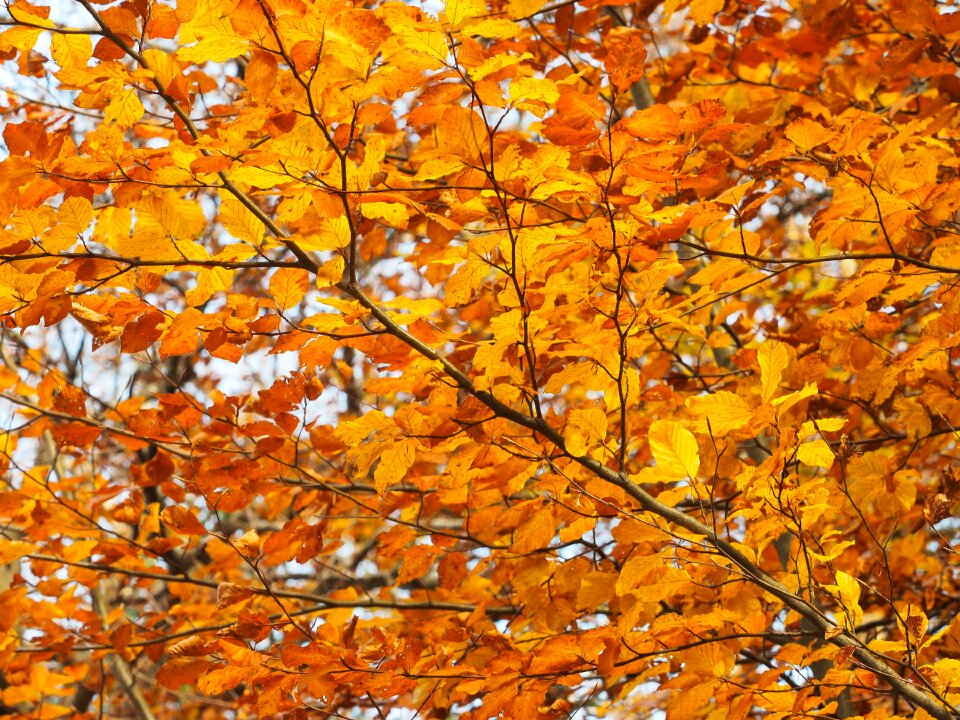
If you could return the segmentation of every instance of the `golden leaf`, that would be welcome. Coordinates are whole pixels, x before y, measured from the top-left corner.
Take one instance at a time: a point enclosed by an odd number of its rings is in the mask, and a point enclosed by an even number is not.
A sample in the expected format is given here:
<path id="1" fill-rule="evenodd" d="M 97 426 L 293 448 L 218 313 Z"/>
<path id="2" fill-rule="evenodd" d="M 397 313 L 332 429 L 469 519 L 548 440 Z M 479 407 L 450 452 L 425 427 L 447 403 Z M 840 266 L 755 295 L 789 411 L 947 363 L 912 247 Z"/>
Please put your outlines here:
<path id="1" fill-rule="evenodd" d="M 757 359 L 761 369 L 761 397 L 764 402 L 769 402 L 778 391 L 783 372 L 787 368 L 789 361 L 789 354 L 785 345 L 776 341 L 767 341 L 760 346 L 757 355 Z"/>
<path id="2" fill-rule="evenodd" d="M 797 451 L 797 458 L 803 463 L 809 466 L 821 467 L 827 469 L 831 468 L 835 459 L 835 454 L 827 443 L 821 439 L 815 439 L 815 440 L 801 444 Z"/>
<path id="3" fill-rule="evenodd" d="M 603 444 L 607 430 L 607 420 L 605 412 L 601 409 L 595 407 L 586 409 L 574 409 L 568 415 L 563 434 L 566 450 L 575 457 L 586 455 L 590 449 Z"/>
<path id="4" fill-rule="evenodd" d="M 701 417 L 697 427 L 699 432 L 707 432 L 709 419 L 709 428 L 715 435 L 724 435 L 741 428 L 750 423 L 753 418 L 754 411 L 747 402 L 737 395 L 727 391 L 720 391 L 713 394 L 688 398 L 686 404 L 693 412 Z"/>
<path id="5" fill-rule="evenodd" d="M 648 440 L 652 454 L 657 463 L 657 470 L 662 472 L 666 479 L 695 478 L 700 465 L 698 444 L 692 433 L 676 421 L 658 420 L 651 425 L 648 434 Z"/>
<path id="6" fill-rule="evenodd" d="M 307 271 L 300 268 L 278 268 L 271 277 L 269 285 L 270 292 L 276 302 L 278 308 L 283 311 L 287 310 L 299 304 L 310 287 L 310 279 Z"/>

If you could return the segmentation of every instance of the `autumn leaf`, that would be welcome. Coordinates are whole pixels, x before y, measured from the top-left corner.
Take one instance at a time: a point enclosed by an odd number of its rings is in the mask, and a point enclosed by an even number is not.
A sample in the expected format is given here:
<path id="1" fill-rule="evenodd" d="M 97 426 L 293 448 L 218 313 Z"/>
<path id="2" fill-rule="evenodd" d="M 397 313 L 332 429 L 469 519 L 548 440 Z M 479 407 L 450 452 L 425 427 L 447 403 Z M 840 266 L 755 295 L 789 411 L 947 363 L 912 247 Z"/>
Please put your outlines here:
<path id="1" fill-rule="evenodd" d="M 280 310 L 288 310 L 299 304 L 310 287 L 310 280 L 309 275 L 306 271 L 299 268 L 279 268 L 272 276 L 270 282 L 270 291 Z"/>
<path id="2" fill-rule="evenodd" d="M 842 571 L 837 571 L 836 576 L 836 586 L 832 586 L 838 595 L 845 614 L 844 625 L 849 629 L 853 629 L 861 622 L 863 614 L 859 604 L 861 592 L 860 586 L 856 579 Z"/>
<path id="3" fill-rule="evenodd" d="M 218 610 L 222 610 L 248 598 L 253 594 L 251 590 L 239 586 L 232 583 L 225 582 L 219 584 L 217 588 L 217 600 L 216 605 Z"/>
<path id="4" fill-rule="evenodd" d="M 400 482 L 414 461 L 416 456 L 414 442 L 406 439 L 401 439 L 389 442 L 384 451 L 380 454 L 379 461 L 374 477 L 378 492 L 384 492 L 388 486 Z"/>
<path id="5" fill-rule="evenodd" d="M 721 391 L 710 395 L 690 397 L 686 402 L 693 412 L 701 418 L 698 424 L 699 432 L 709 431 L 721 435 L 737 430 L 747 425 L 753 418 L 754 411 L 742 397 L 726 391 Z"/>
<path id="6" fill-rule="evenodd" d="M 800 152 L 807 152 L 833 138 L 833 133 L 814 120 L 805 118 L 796 121 L 789 126 L 785 132 L 786 137 L 795 143 Z"/>
<path id="7" fill-rule="evenodd" d="M 165 509 L 161 514 L 160 520 L 166 525 L 172 528 L 179 533 L 189 535 L 201 535 L 206 534 L 206 530 L 197 518 L 194 512 L 187 508 L 179 506 L 175 506 Z"/>
<path id="8" fill-rule="evenodd" d="M 832 466 L 835 459 L 834 452 L 824 440 L 820 439 L 815 440 L 801 444 L 797 451 L 797 458 L 804 464 L 828 469 Z"/>
<path id="9" fill-rule="evenodd" d="M 695 478 L 700 465 L 699 451 L 696 440 L 692 433 L 676 421 L 658 420 L 651 425 L 648 435 L 651 450 L 658 467 L 669 479 L 677 479 L 685 477 Z"/>
<path id="10" fill-rule="evenodd" d="M 789 362 L 789 355 L 785 346 L 781 343 L 767 341 L 758 350 L 757 359 L 761 369 L 761 397 L 764 402 L 770 401 L 778 391 L 783 373 Z"/>
<path id="11" fill-rule="evenodd" d="M 198 678 L 210 667 L 211 663 L 208 659 L 189 657 L 174 657 L 163 665 L 157 673 L 157 683 L 161 686 L 176 691 L 185 686 L 190 687 L 196 686 Z"/>
<path id="12" fill-rule="evenodd" d="M 565 426 L 563 436 L 567 451 L 574 456 L 584 455 L 588 449 L 598 443 L 602 443 L 606 434 L 607 424 L 606 414 L 599 408 L 577 409 L 570 413 Z"/>

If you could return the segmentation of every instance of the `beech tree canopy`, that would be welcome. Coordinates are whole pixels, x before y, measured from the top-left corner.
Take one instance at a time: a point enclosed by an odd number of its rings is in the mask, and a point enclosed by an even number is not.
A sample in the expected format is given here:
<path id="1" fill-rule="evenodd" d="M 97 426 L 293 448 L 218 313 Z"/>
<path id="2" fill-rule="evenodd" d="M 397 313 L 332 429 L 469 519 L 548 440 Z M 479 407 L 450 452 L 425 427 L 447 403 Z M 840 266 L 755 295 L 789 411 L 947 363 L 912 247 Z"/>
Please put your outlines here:
<path id="1" fill-rule="evenodd" d="M 0 418 L 0 713 L 26 718 L 246 718 L 779 720 L 789 718 L 958 719 L 960 703 L 960 375 L 960 11 L 938 0 L 199 0 L 8 0 L 0 29 Z"/>

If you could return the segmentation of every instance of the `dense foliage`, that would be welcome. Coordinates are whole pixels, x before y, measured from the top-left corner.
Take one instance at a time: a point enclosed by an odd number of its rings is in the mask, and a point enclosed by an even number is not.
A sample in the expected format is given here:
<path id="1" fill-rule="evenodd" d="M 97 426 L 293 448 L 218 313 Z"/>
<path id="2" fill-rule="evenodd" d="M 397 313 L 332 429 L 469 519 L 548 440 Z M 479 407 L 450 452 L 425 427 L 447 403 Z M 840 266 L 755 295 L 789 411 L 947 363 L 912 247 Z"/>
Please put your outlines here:
<path id="1" fill-rule="evenodd" d="M 447 4 L 369 0 L 56 0 L 48 7 L 12 0 L 0 36 L 4 158 L 0 164 L 0 406 L 2 413 L 0 711 L 28 718 L 662 718 L 913 717 L 958 718 L 960 686 L 960 470 L 953 460 L 960 431 L 960 11 L 933 0 L 559 0 L 448 0 Z"/>

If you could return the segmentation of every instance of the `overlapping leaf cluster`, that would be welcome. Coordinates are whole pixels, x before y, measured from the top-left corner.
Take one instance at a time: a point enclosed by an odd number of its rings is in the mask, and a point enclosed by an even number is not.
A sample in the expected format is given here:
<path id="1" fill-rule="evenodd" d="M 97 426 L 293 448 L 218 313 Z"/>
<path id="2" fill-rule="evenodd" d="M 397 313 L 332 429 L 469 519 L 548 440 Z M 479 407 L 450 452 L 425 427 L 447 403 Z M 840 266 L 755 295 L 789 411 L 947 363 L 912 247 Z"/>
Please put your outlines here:
<path id="1" fill-rule="evenodd" d="M 25 717 L 462 717 L 466 718 L 659 717 L 957 717 L 960 475 L 952 463 L 959 427 L 960 239 L 960 13 L 934 1 L 656 2 L 450 0 L 442 5 L 324 0 L 79 0 L 44 6 L 13 0 L 0 39 L 6 81 L 0 191 L 0 312 L 4 318 L 0 391 L 4 403 L 0 647 L 2 708 Z"/>

